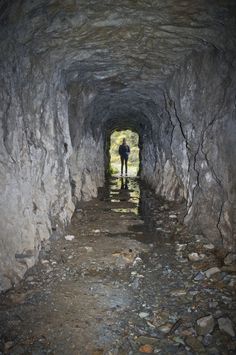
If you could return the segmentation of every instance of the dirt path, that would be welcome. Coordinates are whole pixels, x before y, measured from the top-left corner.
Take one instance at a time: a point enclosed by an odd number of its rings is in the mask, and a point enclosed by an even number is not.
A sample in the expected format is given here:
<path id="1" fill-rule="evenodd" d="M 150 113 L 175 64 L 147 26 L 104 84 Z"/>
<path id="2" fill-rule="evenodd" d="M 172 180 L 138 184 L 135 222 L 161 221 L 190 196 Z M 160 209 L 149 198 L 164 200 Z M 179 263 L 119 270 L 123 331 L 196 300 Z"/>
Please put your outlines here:
<path id="1" fill-rule="evenodd" d="M 235 326 L 236 322 L 235 275 L 235 266 L 232 262 L 233 256 L 229 255 L 224 264 L 225 252 L 217 250 L 201 236 L 192 236 L 180 221 L 183 210 L 183 206 L 155 199 L 152 192 L 143 187 L 140 194 L 138 181 L 134 179 L 122 180 L 114 177 L 100 192 L 98 199 L 79 205 L 67 234 L 72 237 L 56 239 L 47 244 L 41 254 L 39 263 L 30 270 L 20 285 L 0 297 L 0 352 L 8 354 L 75 354 L 90 355 L 105 354 L 109 355 L 153 353 L 166 354 L 236 354 Z"/>

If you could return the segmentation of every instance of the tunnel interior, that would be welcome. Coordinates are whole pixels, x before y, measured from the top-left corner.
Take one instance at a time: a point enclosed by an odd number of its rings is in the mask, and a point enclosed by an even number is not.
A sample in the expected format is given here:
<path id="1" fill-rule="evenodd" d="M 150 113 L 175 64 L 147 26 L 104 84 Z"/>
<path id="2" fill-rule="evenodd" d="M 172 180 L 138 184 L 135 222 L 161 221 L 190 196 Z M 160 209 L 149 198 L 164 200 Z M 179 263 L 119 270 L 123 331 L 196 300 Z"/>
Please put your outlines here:
<path id="1" fill-rule="evenodd" d="M 0 183 L 1 197 L 0 210 L 2 230 L 0 244 L 0 290 L 5 290 L 19 281 L 27 270 L 36 262 L 43 241 L 48 240 L 53 233 L 62 233 L 68 225 L 78 202 L 96 197 L 98 188 L 103 186 L 108 165 L 109 137 L 114 130 L 131 129 L 139 134 L 141 147 L 141 179 L 146 182 L 155 193 L 170 201 L 186 201 L 185 223 L 195 232 L 204 234 L 213 243 L 231 250 L 235 249 L 236 227 L 236 209 L 235 162 L 236 152 L 235 89 L 236 82 L 235 41 L 235 21 L 232 1 L 223 6 L 219 0 L 215 5 L 192 1 L 161 0 L 158 6 L 151 1 L 126 1 L 109 7 L 109 1 L 94 1 L 89 4 L 85 1 L 30 1 L 26 0 L 2 5 L 1 24 L 1 63 L 0 82 L 1 123 Z"/>

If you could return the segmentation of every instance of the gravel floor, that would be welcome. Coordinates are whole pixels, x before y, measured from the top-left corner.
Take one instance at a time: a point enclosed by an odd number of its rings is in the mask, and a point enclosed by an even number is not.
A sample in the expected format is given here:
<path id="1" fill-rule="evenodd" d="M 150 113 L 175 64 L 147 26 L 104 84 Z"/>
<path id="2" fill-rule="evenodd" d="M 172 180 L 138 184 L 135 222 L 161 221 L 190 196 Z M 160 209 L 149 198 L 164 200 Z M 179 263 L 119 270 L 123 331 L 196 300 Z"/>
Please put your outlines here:
<path id="1" fill-rule="evenodd" d="M 184 206 L 155 198 L 152 192 L 143 186 L 134 178 L 121 179 L 116 177 L 107 182 L 105 188 L 100 190 L 98 199 L 80 204 L 75 213 L 71 224 L 63 237 L 54 239 L 44 245 L 38 264 L 27 272 L 25 279 L 17 286 L 0 296 L 0 353 L 9 354 L 105 354 L 109 355 L 153 353 L 164 354 L 236 354 L 235 328 L 236 324 L 236 310 L 235 287 L 236 282 L 235 255 L 224 250 L 216 248 L 202 236 L 191 235 L 181 222 L 184 214 Z"/>

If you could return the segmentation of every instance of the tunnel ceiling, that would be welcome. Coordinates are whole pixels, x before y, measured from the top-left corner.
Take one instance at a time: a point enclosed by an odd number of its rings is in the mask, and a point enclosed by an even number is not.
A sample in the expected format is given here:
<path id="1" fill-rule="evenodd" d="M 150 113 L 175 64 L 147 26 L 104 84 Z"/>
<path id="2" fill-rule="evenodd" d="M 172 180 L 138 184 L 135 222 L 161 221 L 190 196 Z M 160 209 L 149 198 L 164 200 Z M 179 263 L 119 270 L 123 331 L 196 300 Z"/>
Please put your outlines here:
<path id="1" fill-rule="evenodd" d="M 97 195 L 97 187 L 104 185 L 106 158 L 104 154 L 105 138 L 115 129 L 130 128 L 137 131 L 143 138 L 141 178 L 159 195 L 170 200 L 183 199 L 188 203 L 185 222 L 198 233 L 205 233 L 211 240 L 231 248 L 235 239 L 235 148 L 235 91 L 236 75 L 235 0 L 26 0 L 0 0 L 0 176 L 0 221 L 2 225 L 0 241 L 0 290 L 8 288 L 37 260 L 41 242 L 49 238 L 52 232 L 63 230 L 68 225 L 77 201 L 88 200 Z"/>
<path id="2" fill-rule="evenodd" d="M 61 33 L 68 39 L 62 43 L 64 48 L 52 49 L 56 57 L 63 57 L 64 74 L 67 85 L 75 83 L 80 86 L 86 86 L 86 91 L 95 98 L 89 101 L 90 108 L 87 120 L 92 123 L 93 129 L 109 120 L 108 126 L 117 127 L 124 123 L 124 127 L 134 128 L 139 125 L 139 120 L 145 120 L 150 126 L 150 121 L 154 117 L 153 112 L 162 112 L 161 90 L 172 75 L 194 53 L 214 48 L 221 50 L 233 48 L 234 44 L 231 33 L 234 20 L 231 18 L 230 7 L 222 7 L 222 1 L 213 7 L 211 2 L 207 4 L 203 1 L 184 1 L 166 0 L 164 1 L 129 1 L 113 2 L 107 1 L 79 2 L 78 5 L 74 4 L 71 9 L 65 7 L 61 9 L 57 16 L 58 21 L 65 13 L 70 19 L 59 29 L 51 25 L 52 42 L 60 40 Z M 80 23 L 72 26 L 75 9 L 80 15 Z M 125 123 L 124 116 L 130 122 L 130 126 Z"/>
<path id="3" fill-rule="evenodd" d="M 158 112 L 161 112 L 160 104 L 162 101 L 160 97 L 160 102 L 156 102 L 159 94 L 156 92 L 156 97 L 152 97 L 152 93 L 148 93 L 143 94 L 140 90 L 139 92 L 127 89 L 116 93 L 111 94 L 99 93 L 95 98 L 90 108 L 88 116 L 88 121 L 92 123 L 93 130 L 98 129 L 100 126 L 109 133 L 116 129 L 131 129 L 137 131 L 140 135 L 146 131 L 151 130 L 151 122 L 152 118 L 157 118 Z"/>
<path id="4" fill-rule="evenodd" d="M 127 88 L 133 89 L 143 87 L 150 87 L 162 84 L 171 73 L 192 53 L 193 49 L 200 50 L 210 45 L 220 49 L 228 48 L 234 45 L 230 28 L 233 21 L 230 17 L 229 7 L 222 7 L 222 2 L 218 1 L 219 8 L 215 5 L 217 1 L 212 2 L 198 1 L 180 1 L 174 0 L 156 1 L 130 1 L 120 1 L 113 3 L 109 1 L 97 2 L 99 1 L 87 2 L 80 1 L 78 6 L 74 5 L 74 10 L 80 11 L 81 23 L 76 32 L 71 27 L 71 23 L 66 23 L 61 29 L 68 38 L 64 49 L 65 57 L 71 54 L 71 58 L 68 62 L 66 70 L 68 80 L 76 78 L 80 81 L 92 81 L 99 90 L 109 91 L 120 90 Z M 59 31 L 52 28 L 54 35 Z M 79 48 L 80 55 L 75 54 Z M 225 24 L 229 25 L 227 30 Z"/>
<path id="5" fill-rule="evenodd" d="M 200 51 L 212 46 L 221 50 L 234 48 L 232 32 L 234 20 L 232 16 L 233 0 L 224 1 L 166 0 L 155 1 L 151 0 L 93 1 L 84 0 L 50 1 L 36 0 L 26 1 L 1 1 L 1 22 L 4 26 L 1 35 L 3 39 L 10 32 L 13 39 L 21 46 L 24 53 L 29 52 L 31 57 L 36 57 L 43 65 L 43 61 L 49 58 L 55 69 L 63 71 L 67 86 L 71 82 L 77 81 L 79 85 L 85 84 L 92 87 L 97 94 L 109 97 L 115 93 L 121 95 L 129 96 L 129 91 L 142 92 L 149 92 L 158 86 L 162 86 L 168 78 L 194 50 Z M 140 99 L 145 100 L 141 95 Z"/>
<path id="6" fill-rule="evenodd" d="M 26 1 L 2 1 L 0 21 L 3 25 L 2 38 L 12 36 L 12 46 L 20 47 L 23 57 L 29 55 L 31 63 L 25 63 L 28 67 L 41 66 L 42 73 L 38 74 L 40 80 L 50 70 L 55 72 L 55 80 L 60 83 L 62 79 L 70 95 L 71 105 L 75 105 L 82 92 L 87 101 L 82 104 L 88 107 L 85 114 L 88 128 L 91 124 L 95 130 L 109 120 L 111 129 L 121 125 L 121 117 L 135 117 L 151 121 L 152 111 L 159 112 L 161 91 L 170 77 L 190 57 L 195 53 L 212 48 L 233 50 L 235 45 L 233 33 L 234 29 L 233 5 L 233 1 L 158 0 L 154 0 L 91 1 L 86 0 L 48 1 L 38 0 Z M 130 128 L 134 128 L 135 122 L 130 119 Z M 79 114 L 74 109 L 75 117 Z"/>

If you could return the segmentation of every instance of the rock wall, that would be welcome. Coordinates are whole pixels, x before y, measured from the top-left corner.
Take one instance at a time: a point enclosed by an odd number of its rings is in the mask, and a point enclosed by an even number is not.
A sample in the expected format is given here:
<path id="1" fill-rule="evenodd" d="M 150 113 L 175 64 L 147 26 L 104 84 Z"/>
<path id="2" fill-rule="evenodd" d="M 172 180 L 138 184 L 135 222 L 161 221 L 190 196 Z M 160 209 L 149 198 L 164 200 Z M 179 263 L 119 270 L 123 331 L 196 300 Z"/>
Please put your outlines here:
<path id="1" fill-rule="evenodd" d="M 68 168 L 67 164 L 71 151 L 70 137 L 67 116 L 67 96 L 66 92 L 57 80 L 54 73 L 50 74 L 50 64 L 44 62 L 42 66 L 35 63 L 36 57 L 20 54 L 20 50 L 7 44 L 2 48 L 3 54 L 10 50 L 11 55 L 1 58 L 0 85 L 0 114 L 1 118 L 0 133 L 0 189 L 1 193 L 0 206 L 1 235 L 0 242 L 0 290 L 10 287 L 19 280 L 28 268 L 34 264 L 39 252 L 42 241 L 48 239 L 53 230 L 59 232 L 69 221 L 74 208 L 71 198 Z M 64 142 L 68 143 L 68 151 L 65 152 Z"/>
<path id="2" fill-rule="evenodd" d="M 236 246 L 236 231 L 235 227 L 236 216 L 235 212 L 236 202 L 235 178 L 236 174 L 235 162 L 236 154 L 236 118 L 235 100 L 236 78 L 236 61 L 233 53 L 227 55 L 223 52 L 215 49 L 195 54 L 173 77 L 170 83 L 167 98 L 167 105 L 173 127 L 171 147 L 172 153 L 172 160 L 175 166 L 177 176 L 181 179 L 184 187 L 184 194 L 187 200 L 188 211 L 185 220 L 195 231 L 203 233 L 211 240 L 233 250 Z"/>
<path id="3" fill-rule="evenodd" d="M 104 184 L 105 173 L 104 166 L 104 140 L 100 129 L 97 135 L 93 131 L 93 124 L 92 126 L 87 123 L 90 121 L 89 117 L 94 114 L 93 109 L 94 104 L 93 101 L 96 96 L 96 92 L 93 87 L 86 85 L 82 87 L 76 82 L 72 82 L 67 89 L 69 94 L 69 125 L 72 144 L 72 153 L 69 162 L 70 179 L 72 188 L 72 195 L 75 205 L 80 199 L 87 200 L 97 196 L 97 189 Z"/>
<path id="4" fill-rule="evenodd" d="M 92 198 L 97 196 L 97 188 L 103 186 L 105 177 L 104 165 L 105 165 L 104 161 L 103 140 L 96 141 L 92 136 L 88 134 L 83 137 L 77 150 L 73 152 L 73 153 L 70 159 L 70 173 L 73 190 L 72 196 L 73 196 L 75 204 L 81 200 L 89 200 Z"/>
<path id="5" fill-rule="evenodd" d="M 1 228 L 0 251 L 0 290 L 6 289 L 18 282 L 28 268 L 34 265 L 41 247 L 42 241 L 47 240 L 53 233 L 60 234 L 65 228 L 69 222 L 75 207 L 74 203 L 81 199 L 87 200 L 97 195 L 97 187 L 102 185 L 104 181 L 103 142 L 101 136 L 99 141 L 95 140 L 90 131 L 78 137 L 74 147 L 72 146 L 68 115 L 68 109 L 69 95 L 57 72 L 50 73 L 51 63 L 43 63 L 44 67 L 32 64 L 35 59 L 27 57 L 26 62 L 16 64 L 19 74 L 14 72 L 14 65 L 10 66 L 8 61 L 2 64 L 4 68 L 1 72 L 1 109 L 2 124 L 0 128 L 1 153 L 0 188 L 1 192 L 0 209 Z M 76 119 L 81 120 L 80 114 Z"/>
<path id="6" fill-rule="evenodd" d="M 27 269 L 36 262 L 42 241 L 49 238 L 53 232 L 60 233 L 69 222 L 76 203 L 81 198 L 88 199 L 96 195 L 97 187 L 103 184 L 107 135 L 114 129 L 129 128 L 136 130 L 142 137 L 142 177 L 159 193 L 170 199 L 186 199 L 187 213 L 185 220 L 195 231 L 204 233 L 213 241 L 232 249 L 235 244 L 235 145 L 235 30 L 234 1 L 229 0 L 212 2 L 189 0 L 136 1 L 124 0 L 111 4 L 110 0 L 103 1 L 73 0 L 21 0 L 11 1 L 1 0 L 0 5 L 0 179 L 0 223 L 1 227 L 0 248 L 0 290 L 7 288 L 19 280 Z"/>
<path id="7" fill-rule="evenodd" d="M 236 152 L 236 118 L 235 100 L 236 78 L 236 64 L 234 55 L 229 53 L 226 58 L 225 53 L 214 48 L 201 53 L 197 52 L 186 60 L 185 64 L 175 73 L 167 83 L 163 95 L 165 102 L 165 112 L 161 117 L 165 119 L 155 119 L 159 124 L 154 130 L 154 135 L 159 143 L 155 145 L 155 138 L 149 141 L 143 151 L 147 163 L 143 172 L 143 177 L 155 190 L 159 194 L 170 200 L 183 199 L 187 200 L 187 213 L 184 221 L 197 233 L 203 233 L 213 242 L 233 250 L 236 246 L 236 231 L 235 227 L 236 215 L 236 195 L 235 182 L 236 170 L 235 166 Z M 163 143 L 169 141 L 169 146 Z"/>

